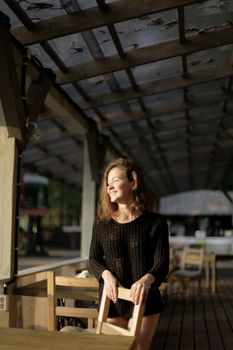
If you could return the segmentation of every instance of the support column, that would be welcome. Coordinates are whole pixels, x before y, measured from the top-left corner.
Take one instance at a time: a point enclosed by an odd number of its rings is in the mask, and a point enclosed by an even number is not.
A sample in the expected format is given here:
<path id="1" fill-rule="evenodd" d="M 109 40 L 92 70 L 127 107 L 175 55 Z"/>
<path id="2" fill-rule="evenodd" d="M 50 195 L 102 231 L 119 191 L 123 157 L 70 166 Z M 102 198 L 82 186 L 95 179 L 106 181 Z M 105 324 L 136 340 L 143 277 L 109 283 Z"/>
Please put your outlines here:
<path id="1" fill-rule="evenodd" d="M 17 175 L 18 155 L 18 151 L 15 138 L 8 138 L 8 133 L 6 127 L 0 127 L 0 187 L 1 191 L 0 210 L 0 223 L 1 227 L 0 242 L 0 281 L 5 280 L 6 281 L 12 278 L 14 271 L 14 253 L 15 231 L 16 204 L 17 194 L 15 189 L 17 188 Z"/>
<path id="2" fill-rule="evenodd" d="M 87 138 L 84 143 L 84 157 L 83 180 L 82 203 L 82 208 L 81 231 L 81 257 L 89 257 L 89 250 L 92 233 L 92 227 L 95 216 L 96 202 L 96 181 L 94 180 L 92 171 L 93 167 L 92 165 L 93 159 L 92 159 L 88 141 L 87 142 Z"/>
<path id="3" fill-rule="evenodd" d="M 18 150 L 15 138 L 8 138 L 8 132 L 6 128 L 0 126 L 0 228 L 0 276 L 1 294 L 3 294 L 3 283 L 12 279 L 14 272 L 16 262 L 15 257 L 16 222 L 17 194 L 17 184 Z M 16 313 L 13 309 L 14 303 L 10 297 L 9 302 L 9 309 L 5 311 L 0 311 L 0 325 L 7 327 L 11 325 L 14 318 L 11 316 Z"/>
<path id="4" fill-rule="evenodd" d="M 18 199 L 17 194 L 19 191 L 18 176 L 20 168 L 19 155 L 20 151 L 25 148 L 30 136 L 30 130 L 26 130 L 26 121 L 35 123 L 53 79 L 55 75 L 48 75 L 48 71 L 38 74 L 38 79 L 32 82 L 26 95 L 27 105 L 27 112 L 23 103 L 17 73 L 14 52 L 15 48 L 13 45 L 10 34 L 10 23 L 9 18 L 0 11 L 0 65 L 1 69 L 0 80 L 0 293 L 6 293 L 9 297 L 9 310 L 5 311 L 0 311 L 0 324 L 7 327 L 13 325 L 16 310 L 11 290 L 12 285 L 9 284 L 15 276 L 17 260 L 15 245 L 17 241 L 17 221 Z M 7 289 L 2 286 L 8 281 Z"/>
<path id="5" fill-rule="evenodd" d="M 23 103 L 21 98 L 19 85 L 14 58 L 13 49 L 9 32 L 10 27 L 9 18 L 0 12 L 0 65 L 1 69 L 0 80 L 0 228 L 0 281 L 6 281 L 11 279 L 14 275 L 15 257 L 14 248 L 16 233 L 17 181 L 19 145 L 22 144 L 24 137 L 24 116 L 25 118 Z"/>

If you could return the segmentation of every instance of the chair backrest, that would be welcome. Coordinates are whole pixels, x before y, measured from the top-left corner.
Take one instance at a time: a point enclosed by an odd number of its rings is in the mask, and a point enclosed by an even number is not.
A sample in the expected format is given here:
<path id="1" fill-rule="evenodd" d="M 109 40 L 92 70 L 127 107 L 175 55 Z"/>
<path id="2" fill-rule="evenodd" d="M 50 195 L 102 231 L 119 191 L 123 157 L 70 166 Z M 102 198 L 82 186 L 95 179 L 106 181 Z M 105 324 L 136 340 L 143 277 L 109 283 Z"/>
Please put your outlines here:
<path id="1" fill-rule="evenodd" d="M 98 281 L 94 278 L 82 278 L 59 276 L 55 276 L 54 271 L 47 271 L 47 281 L 48 303 L 48 330 L 52 331 L 56 329 L 56 317 L 59 316 L 71 317 L 86 318 L 88 321 L 88 328 L 94 327 L 94 323 L 98 316 L 98 312 L 96 308 L 82 307 L 77 307 L 57 306 L 57 299 L 61 293 L 63 297 L 67 296 L 67 299 L 88 300 L 98 300 Z M 60 290 L 57 288 L 60 287 Z"/>
<path id="2" fill-rule="evenodd" d="M 185 247 L 183 251 L 181 262 L 181 268 L 184 269 L 194 269 L 198 271 L 201 271 L 203 267 L 204 253 L 204 249 L 203 247 L 197 248 L 189 247 Z"/>
<path id="3" fill-rule="evenodd" d="M 98 334 L 102 333 L 107 334 L 118 334 L 128 336 L 133 336 L 137 337 L 140 331 L 143 315 L 144 315 L 145 301 L 142 304 L 134 305 L 132 317 L 132 321 L 127 329 L 111 324 L 106 322 L 108 315 L 109 308 L 110 304 L 110 300 L 107 295 L 104 287 L 100 306 L 98 319 L 96 333 Z M 126 300 L 127 301 L 132 302 L 132 299 L 130 295 L 130 289 L 123 288 L 118 286 L 118 299 Z"/>

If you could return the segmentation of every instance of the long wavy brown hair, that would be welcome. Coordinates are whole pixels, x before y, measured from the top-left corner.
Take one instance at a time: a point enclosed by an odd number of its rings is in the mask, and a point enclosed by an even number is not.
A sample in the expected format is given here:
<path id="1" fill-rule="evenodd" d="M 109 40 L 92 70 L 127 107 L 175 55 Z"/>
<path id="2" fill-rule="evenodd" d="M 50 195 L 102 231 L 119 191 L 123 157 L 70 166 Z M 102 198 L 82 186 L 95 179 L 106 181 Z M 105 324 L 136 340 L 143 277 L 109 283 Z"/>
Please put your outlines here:
<path id="1" fill-rule="evenodd" d="M 102 183 L 100 191 L 99 201 L 97 211 L 97 217 L 101 220 L 109 221 L 114 215 L 114 214 L 118 208 L 118 203 L 111 203 L 109 195 L 107 192 L 107 185 L 108 177 L 110 170 L 116 167 L 124 169 L 127 177 L 131 182 L 134 178 L 136 173 L 137 184 L 136 188 L 133 193 L 134 195 L 134 211 L 141 214 L 147 211 L 151 211 L 153 207 L 153 201 L 147 188 L 145 180 L 142 172 L 135 162 L 131 160 L 123 158 L 119 158 L 109 163 L 106 168 L 103 176 Z"/>

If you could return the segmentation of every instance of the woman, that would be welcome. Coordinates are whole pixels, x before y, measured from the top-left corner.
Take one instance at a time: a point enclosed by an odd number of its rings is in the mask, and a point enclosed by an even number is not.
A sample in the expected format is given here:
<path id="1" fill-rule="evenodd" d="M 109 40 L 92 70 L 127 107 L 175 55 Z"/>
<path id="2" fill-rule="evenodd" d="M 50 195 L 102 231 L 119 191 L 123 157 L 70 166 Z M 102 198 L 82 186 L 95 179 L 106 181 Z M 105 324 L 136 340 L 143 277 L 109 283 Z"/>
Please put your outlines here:
<path id="1" fill-rule="evenodd" d="M 168 230 L 167 224 L 162 216 L 152 211 L 152 200 L 146 188 L 145 181 L 139 168 L 129 160 L 120 158 L 112 162 L 107 167 L 103 179 L 98 208 L 98 214 L 93 226 L 92 240 L 90 249 L 89 266 L 90 272 L 100 281 L 100 297 L 105 284 L 108 297 L 112 300 L 107 322 L 126 328 L 130 320 L 132 309 L 128 303 L 123 301 L 117 301 L 117 286 L 120 285 L 126 288 L 131 288 L 132 299 L 135 304 L 141 303 L 147 293 L 147 300 L 140 335 L 136 349 L 148 350 L 159 320 L 159 315 L 162 309 L 162 303 L 160 293 L 158 288 L 168 273 L 169 259 Z"/>

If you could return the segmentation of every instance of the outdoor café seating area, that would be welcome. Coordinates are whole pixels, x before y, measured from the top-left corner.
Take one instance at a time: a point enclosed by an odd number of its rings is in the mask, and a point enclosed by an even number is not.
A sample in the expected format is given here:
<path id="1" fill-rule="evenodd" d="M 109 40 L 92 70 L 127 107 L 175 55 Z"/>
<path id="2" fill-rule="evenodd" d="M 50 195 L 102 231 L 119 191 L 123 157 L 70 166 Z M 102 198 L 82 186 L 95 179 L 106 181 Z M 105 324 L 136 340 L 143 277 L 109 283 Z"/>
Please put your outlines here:
<path id="1" fill-rule="evenodd" d="M 11 304 L 14 309 L 10 328 L 0 328 L 1 343 L 0 348 L 5 350 L 9 344 L 10 349 L 38 349 L 42 347 L 46 350 L 50 343 L 56 344 L 56 349 L 61 349 L 64 344 L 71 349 L 132 349 L 135 338 L 122 335 L 115 335 L 110 337 L 106 335 L 83 332 L 72 333 L 58 332 L 59 324 L 54 318 L 53 310 L 49 306 L 52 297 L 54 302 L 61 301 L 68 307 L 77 307 L 77 301 L 89 309 L 89 315 L 95 319 L 91 327 L 96 327 L 97 311 L 92 309 L 96 307 L 98 300 L 98 282 L 94 281 L 91 288 L 88 287 L 88 279 L 94 280 L 90 278 L 82 279 L 83 288 L 78 290 L 72 282 L 74 276 L 87 268 L 87 260 L 80 258 L 74 258 L 58 263 L 52 263 L 44 266 L 28 268 L 19 271 L 15 283 L 12 287 Z M 164 309 L 161 315 L 157 331 L 154 337 L 151 349 L 162 349 L 166 350 L 173 349 L 218 349 L 230 350 L 233 339 L 233 281 L 232 268 L 218 268 L 218 258 L 216 254 L 203 254 L 200 289 L 195 281 L 190 284 L 188 296 L 182 292 L 182 286 L 176 281 L 170 289 L 170 280 L 173 272 L 178 270 L 182 257 L 182 247 L 171 244 L 170 255 L 170 272 L 166 281 L 162 284 L 161 289 L 164 305 Z M 57 286 L 56 296 L 50 296 L 54 287 L 48 277 L 52 271 L 52 276 L 67 276 L 71 283 L 68 287 Z M 89 328 L 90 323 L 78 323 L 79 327 Z M 61 284 L 62 277 L 57 277 Z M 51 327 L 52 322 L 56 327 Z"/>
<path id="2" fill-rule="evenodd" d="M 233 350 L 233 77 L 233 0 L 37 0 L 2 0 L 0 7 L 0 274 L 0 350 L 86 350 L 119 350 L 134 349 L 143 315 L 143 307 L 135 305 L 135 320 L 129 322 L 127 331 L 116 329 L 110 335 L 103 331 L 110 328 L 106 321 L 109 300 L 107 296 L 99 306 L 99 285 L 88 269 L 89 250 L 97 251 L 102 265 L 125 284 L 133 280 L 138 271 L 154 271 L 158 282 L 160 271 L 164 279 L 159 287 L 164 305 L 150 350 Z M 167 219 L 170 249 L 169 272 L 167 268 L 167 236 L 167 226 L 162 219 L 147 222 L 147 213 L 153 209 Z M 138 284 L 134 283 L 136 292 L 119 288 L 119 293 L 129 301 L 137 300 Z M 160 300 L 156 289 L 151 305 L 146 304 L 148 310 L 157 310 Z M 145 342 L 150 340 L 151 328 L 146 325 Z M 113 266 L 119 266 L 123 272 L 122 279 Z M 150 275 L 143 279 L 146 285 L 153 280 Z M 113 230 L 107 220 L 111 218 L 115 221 Z M 122 263 L 122 256 L 135 258 Z M 105 284 L 112 286 L 115 280 L 110 274 L 110 282 Z M 112 255 L 113 241 L 118 255 Z M 53 259 L 52 251 L 56 251 L 58 259 Z M 104 249 L 107 241 L 110 249 Z M 114 287 L 112 297 L 116 297 Z"/>
<path id="3" fill-rule="evenodd" d="M 191 284 L 188 298 L 183 294 L 180 285 L 174 285 L 172 292 L 169 287 L 170 277 L 162 284 L 161 288 L 164 304 L 164 309 L 161 315 L 157 332 L 154 337 L 151 349 L 169 349 L 173 348 L 182 349 L 217 349 L 212 345 L 216 343 L 211 335 L 214 331 L 215 340 L 219 345 L 218 349 L 229 349 L 229 339 L 233 339 L 233 334 L 232 330 L 233 322 L 233 297 L 232 293 L 233 281 L 231 274 L 232 269 L 219 269 L 215 254 L 203 254 L 203 266 L 200 291 L 195 283 Z M 2 350 L 4 345 L 11 344 L 11 349 L 16 349 L 17 343 L 23 337 L 22 349 L 27 349 L 26 340 L 30 338 L 31 349 L 47 348 L 45 344 L 49 339 L 57 345 L 57 350 L 64 341 L 71 350 L 75 339 L 81 345 L 80 349 L 90 348 L 96 345 L 95 349 L 108 349 L 111 342 L 111 349 L 131 349 L 134 339 L 123 336 L 111 336 L 110 344 L 107 336 L 92 334 L 80 333 L 69 335 L 61 335 L 58 331 L 49 332 L 48 298 L 50 297 L 48 281 L 48 271 L 53 271 L 54 275 L 74 276 L 77 272 L 87 268 L 87 261 L 81 258 L 74 258 L 58 263 L 25 269 L 18 272 L 17 279 L 12 290 L 16 310 L 11 329 L 0 329 L 2 342 L 0 346 Z M 74 298 L 89 305 L 96 305 L 98 299 L 97 282 L 92 290 L 85 288 L 77 293 L 74 286 L 57 288 L 56 300 L 62 300 L 70 306 L 74 306 Z M 181 248 L 177 249 L 171 243 L 171 269 L 176 270 L 180 262 Z M 12 339 L 12 332 L 16 333 Z M 225 338 L 224 334 L 229 334 Z"/>

